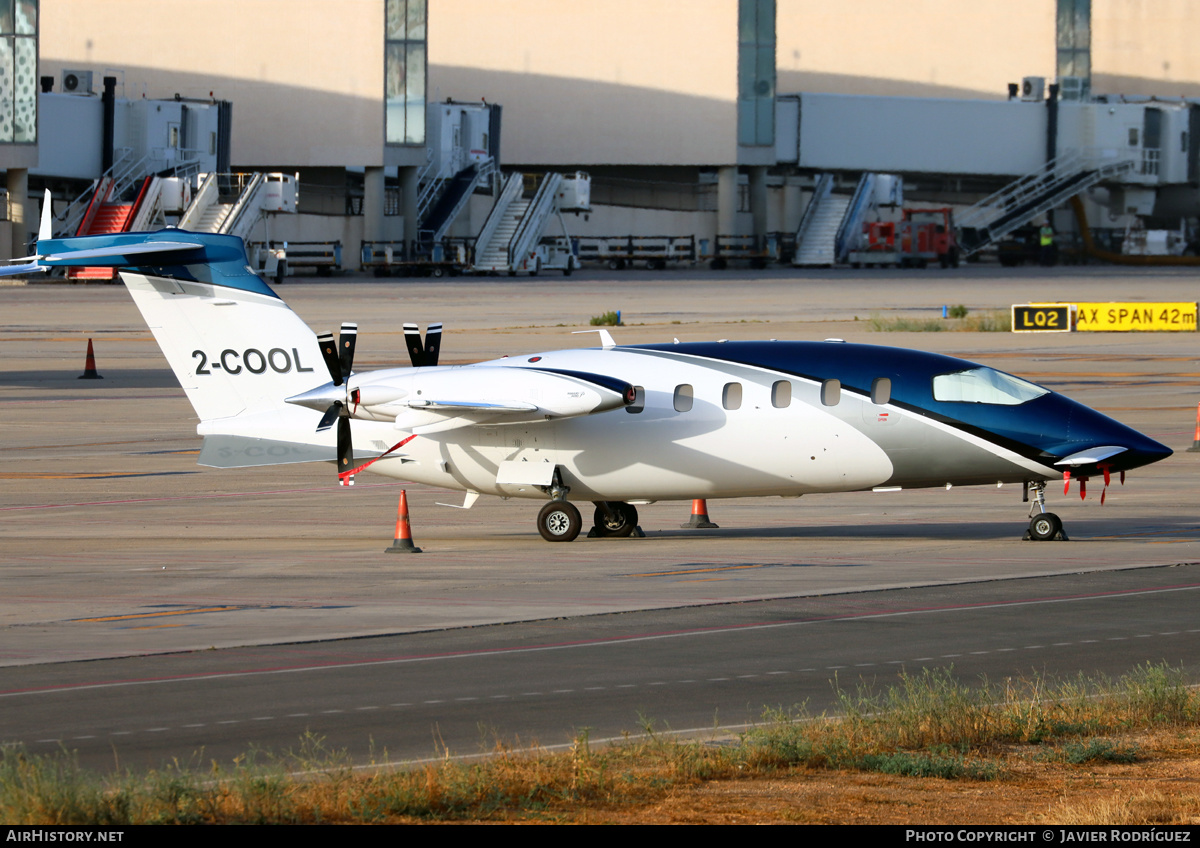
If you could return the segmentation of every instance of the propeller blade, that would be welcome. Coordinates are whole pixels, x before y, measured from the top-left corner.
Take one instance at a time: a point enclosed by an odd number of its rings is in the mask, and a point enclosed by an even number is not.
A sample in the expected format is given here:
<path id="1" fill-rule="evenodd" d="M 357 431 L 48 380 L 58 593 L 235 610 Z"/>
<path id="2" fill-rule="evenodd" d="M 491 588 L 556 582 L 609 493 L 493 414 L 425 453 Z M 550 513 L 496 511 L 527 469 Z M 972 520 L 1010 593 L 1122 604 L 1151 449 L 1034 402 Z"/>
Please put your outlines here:
<path id="1" fill-rule="evenodd" d="M 343 381 L 337 347 L 332 333 L 326 332 L 317 336 L 322 355 L 330 375 L 332 381 L 335 386 L 340 386 Z"/>
<path id="2" fill-rule="evenodd" d="M 339 340 L 341 376 L 347 381 L 351 375 L 357 336 L 357 323 L 342 323 Z"/>
<path id="3" fill-rule="evenodd" d="M 338 474 L 346 472 L 354 468 L 350 418 L 341 415 L 338 419 L 338 437 L 337 441 L 338 463 Z"/>
<path id="4" fill-rule="evenodd" d="M 442 334 L 442 323 L 430 324 L 427 329 L 424 341 L 425 350 L 424 363 L 427 366 L 437 366 Z"/>
<path id="5" fill-rule="evenodd" d="M 330 405 L 324 414 L 317 428 L 317 432 L 325 431 L 331 427 L 336 419 L 340 417 L 343 404 L 339 401 Z"/>
<path id="6" fill-rule="evenodd" d="M 425 363 L 425 347 L 419 331 L 418 325 L 414 323 L 405 323 L 403 327 L 404 331 L 405 341 L 410 357 L 411 362 L 413 367 L 422 367 Z"/>

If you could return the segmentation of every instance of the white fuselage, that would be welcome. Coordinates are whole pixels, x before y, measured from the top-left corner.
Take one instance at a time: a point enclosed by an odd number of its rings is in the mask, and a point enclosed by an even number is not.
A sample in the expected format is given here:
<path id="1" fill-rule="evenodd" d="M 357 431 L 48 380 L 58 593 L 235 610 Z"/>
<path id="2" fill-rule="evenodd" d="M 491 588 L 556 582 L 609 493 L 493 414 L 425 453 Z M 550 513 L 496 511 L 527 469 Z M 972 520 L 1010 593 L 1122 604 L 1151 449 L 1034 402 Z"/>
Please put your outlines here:
<path id="1" fill-rule="evenodd" d="M 958 468 L 933 484 L 1024 479 L 1045 476 L 1047 469 L 993 445 L 971 445 L 970 438 L 893 406 L 844 391 L 834 407 L 821 403 L 819 382 L 792 376 L 785 404 L 774 389 L 784 376 L 769 369 L 693 357 L 626 348 L 557 351 L 449 369 L 403 369 L 407 379 L 424 370 L 427 383 L 436 383 L 439 373 L 531 368 L 530 385 L 538 385 L 536 369 L 558 369 L 616 377 L 641 388 L 637 405 L 588 415 L 515 424 L 478 424 L 411 440 L 398 452 L 371 465 L 370 471 L 416 482 L 501 496 L 545 498 L 536 474 L 506 482 L 501 464 L 523 463 L 559 469 L 573 499 L 645 501 L 706 497 L 793 496 L 807 493 L 861 490 L 904 481 L 894 481 L 895 466 L 882 444 L 890 440 L 910 452 L 946 441 L 954 455 L 973 454 L 983 463 Z M 354 421 L 355 443 L 382 452 L 408 434 L 383 423 Z M 362 385 L 380 384 L 379 372 L 355 376 Z"/>

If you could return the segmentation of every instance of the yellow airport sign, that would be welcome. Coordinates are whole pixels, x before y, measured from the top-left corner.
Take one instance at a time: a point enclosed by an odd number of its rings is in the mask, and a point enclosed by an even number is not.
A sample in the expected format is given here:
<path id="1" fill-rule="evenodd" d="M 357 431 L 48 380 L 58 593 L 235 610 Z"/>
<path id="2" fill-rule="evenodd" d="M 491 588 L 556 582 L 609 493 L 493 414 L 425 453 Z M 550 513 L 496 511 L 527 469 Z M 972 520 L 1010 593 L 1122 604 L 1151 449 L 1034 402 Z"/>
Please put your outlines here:
<path id="1" fill-rule="evenodd" d="M 1133 331 L 1197 331 L 1197 302 L 1161 302 L 1155 303 L 1137 302 L 1111 302 L 1107 303 L 1075 303 L 1076 311 L 1075 329 L 1082 331 L 1128 332 Z"/>
<path id="2" fill-rule="evenodd" d="M 1012 306 L 1012 332 L 1070 332 L 1072 328 L 1071 312 L 1074 306 L 1064 303 L 1048 303 L 1044 304 L 1024 304 Z"/>

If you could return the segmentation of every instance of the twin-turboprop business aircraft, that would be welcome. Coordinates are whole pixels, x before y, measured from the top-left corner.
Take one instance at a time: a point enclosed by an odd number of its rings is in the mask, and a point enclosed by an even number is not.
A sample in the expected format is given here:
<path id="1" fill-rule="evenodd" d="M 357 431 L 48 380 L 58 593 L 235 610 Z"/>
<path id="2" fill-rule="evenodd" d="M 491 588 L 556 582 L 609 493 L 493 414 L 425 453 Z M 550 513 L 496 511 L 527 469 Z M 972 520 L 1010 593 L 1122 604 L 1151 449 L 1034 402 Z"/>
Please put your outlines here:
<path id="1" fill-rule="evenodd" d="M 845 343 L 772 341 L 618 345 L 602 330 L 599 348 L 552 351 L 461 366 L 438 366 L 439 324 L 421 337 L 414 324 L 404 327 L 413 367 L 354 372 L 355 324 L 343 324 L 339 336 L 314 334 L 249 266 L 240 238 L 166 229 L 158 232 L 38 240 L 37 255 L 4 271 L 10 275 L 80 265 L 116 267 L 200 418 L 201 464 L 226 468 L 315 461 L 335 462 L 343 485 L 362 470 L 464 492 L 467 508 L 482 494 L 543 501 L 536 527 L 547 541 L 571 541 L 584 525 L 575 501 L 593 501 L 595 536 L 627 536 L 637 527 L 637 506 L 661 500 L 747 497 L 961 485 L 1020 483 L 1031 501 L 1028 539 L 1065 539 L 1059 518 L 1046 510 L 1044 492 L 1048 480 L 1110 478 L 1169 456 L 1170 449 L 1093 410 L 1020 378 L 956 358 L 904 349 Z"/>

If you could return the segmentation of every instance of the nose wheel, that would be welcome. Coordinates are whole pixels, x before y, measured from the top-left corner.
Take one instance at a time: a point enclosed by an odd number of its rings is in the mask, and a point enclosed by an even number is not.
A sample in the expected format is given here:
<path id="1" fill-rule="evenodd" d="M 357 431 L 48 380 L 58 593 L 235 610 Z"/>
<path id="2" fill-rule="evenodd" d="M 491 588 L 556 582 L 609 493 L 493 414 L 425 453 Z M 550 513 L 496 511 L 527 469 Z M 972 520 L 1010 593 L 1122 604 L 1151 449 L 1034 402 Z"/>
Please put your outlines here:
<path id="1" fill-rule="evenodd" d="M 1031 517 L 1029 527 L 1022 539 L 1036 541 L 1069 540 L 1063 529 L 1061 520 L 1056 514 L 1045 511 L 1045 501 L 1044 497 L 1045 483 L 1039 481 L 1027 483 L 1026 498 L 1031 491 L 1034 496 L 1030 511 Z"/>

